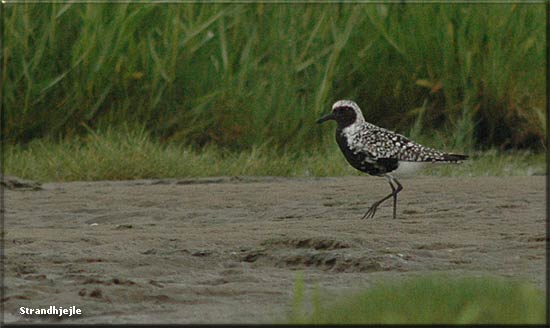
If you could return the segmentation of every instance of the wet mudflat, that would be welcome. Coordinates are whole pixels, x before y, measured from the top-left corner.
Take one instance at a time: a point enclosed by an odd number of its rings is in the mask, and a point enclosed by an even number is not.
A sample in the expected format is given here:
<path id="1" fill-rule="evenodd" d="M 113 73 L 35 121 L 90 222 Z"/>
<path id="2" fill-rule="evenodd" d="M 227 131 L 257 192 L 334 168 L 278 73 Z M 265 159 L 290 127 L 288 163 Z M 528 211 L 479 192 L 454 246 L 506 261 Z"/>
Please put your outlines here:
<path id="1" fill-rule="evenodd" d="M 123 323 L 237 323 L 284 322 L 291 305 L 293 285 L 298 271 L 302 271 L 306 287 L 318 286 L 324 294 L 344 295 L 384 279 L 400 279 L 422 274 L 439 272 L 455 276 L 489 275 L 529 281 L 544 289 L 545 205 L 544 177 L 497 177 L 459 178 L 419 177 L 400 180 L 405 188 L 399 195 L 398 219 L 392 219 L 391 201 L 382 205 L 373 219 L 360 220 L 372 202 L 390 193 L 385 179 L 366 177 L 312 178 L 229 178 L 81 182 L 44 184 L 42 190 L 5 190 L 5 196 L 5 318 L 6 322 Z M 50 305 L 81 308 L 83 314 L 77 318 L 25 317 L 18 314 L 19 307 L 46 307 Z"/>

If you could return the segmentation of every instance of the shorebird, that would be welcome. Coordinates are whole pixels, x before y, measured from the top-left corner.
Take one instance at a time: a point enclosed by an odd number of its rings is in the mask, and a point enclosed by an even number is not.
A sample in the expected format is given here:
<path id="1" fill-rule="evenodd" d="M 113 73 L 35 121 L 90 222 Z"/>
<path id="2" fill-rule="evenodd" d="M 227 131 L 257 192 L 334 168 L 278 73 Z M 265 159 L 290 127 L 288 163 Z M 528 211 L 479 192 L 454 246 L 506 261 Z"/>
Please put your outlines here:
<path id="1" fill-rule="evenodd" d="M 397 195 L 404 187 L 390 173 L 401 167 L 414 163 L 440 162 L 449 163 L 458 163 L 462 160 L 467 159 L 467 155 L 448 153 L 420 145 L 404 136 L 380 127 L 365 121 L 364 117 L 359 106 L 352 100 L 339 100 L 333 104 L 331 113 L 319 119 L 316 123 L 322 123 L 329 120 L 333 120 L 337 122 L 336 135 L 336 141 L 349 164 L 356 169 L 374 176 L 386 177 L 393 192 L 378 201 L 374 202 L 362 218 L 373 218 L 379 205 L 393 196 L 393 218 L 396 219 Z"/>

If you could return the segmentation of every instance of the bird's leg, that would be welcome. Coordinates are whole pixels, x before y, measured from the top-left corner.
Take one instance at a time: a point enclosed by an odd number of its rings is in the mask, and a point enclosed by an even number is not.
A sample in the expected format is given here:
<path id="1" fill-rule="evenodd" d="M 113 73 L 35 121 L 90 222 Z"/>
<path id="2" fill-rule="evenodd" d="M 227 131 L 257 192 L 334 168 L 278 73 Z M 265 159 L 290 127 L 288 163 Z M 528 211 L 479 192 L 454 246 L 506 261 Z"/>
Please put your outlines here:
<path id="1" fill-rule="evenodd" d="M 392 188 L 392 193 L 391 193 L 380 200 L 372 204 L 372 205 L 362 218 L 362 219 L 375 217 L 374 216 L 379 205 L 386 200 L 393 196 L 394 198 L 394 206 L 395 208 L 396 193 L 396 189 L 391 182 L 392 178 L 388 178 L 388 174 L 384 176 L 387 178 L 391 188 Z M 402 188 L 400 184 L 398 184 L 399 188 L 403 189 Z M 394 218 L 395 216 L 395 209 L 394 211 Z"/>
<path id="2" fill-rule="evenodd" d="M 396 219 L 397 198 L 397 194 L 403 189 L 402 185 L 393 177 L 390 175 L 386 175 L 391 186 L 391 181 L 393 181 L 397 186 L 397 188 L 395 190 L 392 186 L 394 202 L 393 205 L 393 218 Z"/>

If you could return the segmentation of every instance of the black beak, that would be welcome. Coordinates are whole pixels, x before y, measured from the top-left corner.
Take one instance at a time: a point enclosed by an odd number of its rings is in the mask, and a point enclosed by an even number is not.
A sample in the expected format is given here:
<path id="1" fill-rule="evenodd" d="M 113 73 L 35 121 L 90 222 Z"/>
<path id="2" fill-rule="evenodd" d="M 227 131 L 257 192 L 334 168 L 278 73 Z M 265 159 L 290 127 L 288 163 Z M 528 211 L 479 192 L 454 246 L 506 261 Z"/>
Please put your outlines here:
<path id="1" fill-rule="evenodd" d="M 319 124 L 329 120 L 334 120 L 335 118 L 333 114 L 331 114 L 333 113 L 329 114 L 317 120 L 317 121 L 315 122 Z"/>

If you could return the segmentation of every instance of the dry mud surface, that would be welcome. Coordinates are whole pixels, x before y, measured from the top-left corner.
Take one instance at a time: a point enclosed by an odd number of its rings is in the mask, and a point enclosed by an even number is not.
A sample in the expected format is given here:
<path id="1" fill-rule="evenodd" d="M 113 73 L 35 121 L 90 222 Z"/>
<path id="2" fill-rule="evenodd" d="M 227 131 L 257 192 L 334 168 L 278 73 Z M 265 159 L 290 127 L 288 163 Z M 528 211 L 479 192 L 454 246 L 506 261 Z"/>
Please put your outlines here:
<path id="1" fill-rule="evenodd" d="M 400 180 L 405 188 L 399 195 L 398 219 L 391 219 L 391 201 L 382 205 L 373 220 L 359 220 L 372 202 L 386 195 L 390 189 L 385 179 L 370 177 L 288 179 L 284 178 L 218 178 L 187 180 L 152 180 L 57 183 L 45 184 L 40 191 L 5 190 L 5 256 L 5 322 L 122 323 L 239 323 L 284 322 L 291 305 L 292 291 L 297 272 L 302 271 L 309 292 L 316 286 L 330 296 L 345 295 L 384 279 L 398 279 L 426 273 L 444 272 L 454 276 L 491 275 L 526 280 L 544 289 L 545 206 L 544 177 L 533 177 L 514 177 L 446 178 L 420 177 Z M 80 308 L 84 314 L 76 318 L 24 317 L 18 314 L 19 307 L 46 307 L 51 305 Z"/>

